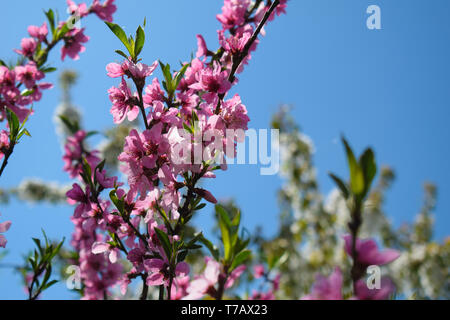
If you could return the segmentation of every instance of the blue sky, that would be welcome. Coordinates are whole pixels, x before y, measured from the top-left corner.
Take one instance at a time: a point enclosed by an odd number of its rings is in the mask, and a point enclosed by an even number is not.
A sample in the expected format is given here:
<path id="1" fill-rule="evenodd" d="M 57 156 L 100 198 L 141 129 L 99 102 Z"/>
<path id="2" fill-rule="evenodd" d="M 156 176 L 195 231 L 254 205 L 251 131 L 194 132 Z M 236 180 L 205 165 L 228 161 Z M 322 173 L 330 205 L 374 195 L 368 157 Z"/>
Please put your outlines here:
<path id="1" fill-rule="evenodd" d="M 450 175 L 448 168 L 450 128 L 447 123 L 450 113 L 450 72 L 448 39 L 450 35 L 449 1 L 401 0 L 393 1 L 371 0 L 291 0 L 286 14 L 267 27 L 267 33 L 236 88 L 248 109 L 252 128 L 268 128 L 271 116 L 281 102 L 295 106 L 293 114 L 305 133 L 312 138 L 316 146 L 315 160 L 322 192 L 328 193 L 333 186 L 327 175 L 328 170 L 345 176 L 346 166 L 343 151 L 338 139 L 342 132 L 358 152 L 368 145 L 375 149 L 378 163 L 391 165 L 396 171 L 397 179 L 387 199 L 387 211 L 396 225 L 413 219 L 422 204 L 422 185 L 426 180 L 436 183 L 439 188 L 435 237 L 440 240 L 449 235 Z M 220 27 L 214 16 L 220 12 L 221 1 L 201 0 L 192 1 L 172 0 L 163 1 L 117 0 L 119 10 L 114 19 L 130 33 L 147 17 L 147 40 L 142 57 L 148 64 L 159 58 L 174 65 L 181 60 L 187 60 L 196 49 L 196 33 L 202 33 L 211 49 L 217 47 L 216 30 Z M 120 48 L 118 41 L 97 18 L 90 17 L 82 23 L 91 39 L 79 61 L 67 60 L 63 65 L 59 59 L 59 49 L 53 52 L 49 61 L 55 66 L 76 69 L 80 74 L 79 84 L 73 90 L 74 103 L 82 108 L 87 130 L 101 130 L 111 125 L 110 106 L 106 90 L 117 82 L 106 77 L 105 64 L 119 59 L 114 50 Z M 56 87 L 35 106 L 36 112 L 28 124 L 33 139 L 24 139 L 17 148 L 0 182 L 2 187 L 14 186 L 26 177 L 39 177 L 49 181 L 69 182 L 62 169 L 61 150 L 53 128 L 52 116 L 61 96 Z M 206 186 L 219 198 L 234 198 L 244 211 L 243 224 L 250 230 L 261 224 L 268 235 L 276 230 L 278 213 L 276 192 L 282 181 L 276 176 L 259 176 L 259 166 L 234 166 Z M 15 201 L 10 205 L 0 209 L 2 222 L 7 219 L 14 221 L 7 235 L 9 255 L 3 262 L 17 263 L 32 246 L 31 236 L 40 236 L 43 227 L 51 238 L 71 237 L 72 225 L 69 219 L 73 209 L 48 205 L 30 205 Z M 3 31 L 0 57 L 5 60 L 15 57 L 12 48 L 18 48 L 29 24 L 39 25 L 45 20 L 41 9 L 54 8 L 65 17 L 65 1 L 48 0 L 26 1 L 7 1 L 2 8 L 0 26 Z M 23 289 L 17 286 L 20 278 L 0 268 L 0 299 L 24 298 Z M 366 25 L 366 8 L 373 4 L 381 6 L 382 30 L 367 30 Z M 60 285 L 48 291 L 46 298 L 69 298 L 73 296 Z M 211 208 L 202 211 L 195 222 L 207 229 L 211 226 Z M 48 80 L 55 81 L 58 74 L 52 74 Z"/>

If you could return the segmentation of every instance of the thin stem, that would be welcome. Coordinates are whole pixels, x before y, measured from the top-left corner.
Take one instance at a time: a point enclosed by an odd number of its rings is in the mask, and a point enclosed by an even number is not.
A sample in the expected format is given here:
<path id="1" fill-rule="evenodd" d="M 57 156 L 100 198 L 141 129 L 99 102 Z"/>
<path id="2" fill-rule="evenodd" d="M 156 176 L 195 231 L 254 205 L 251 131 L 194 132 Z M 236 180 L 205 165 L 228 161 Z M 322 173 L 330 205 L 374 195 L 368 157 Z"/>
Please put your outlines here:
<path id="1" fill-rule="evenodd" d="M 256 40 L 262 29 L 265 24 L 275 9 L 280 3 L 280 0 L 275 0 L 271 5 L 268 11 L 267 11 L 255 30 L 251 37 L 247 42 L 242 51 L 234 55 L 233 56 L 233 60 L 232 67 L 230 73 L 228 77 L 228 82 L 233 83 L 235 79 L 235 74 L 243 60 L 247 57 L 250 49 Z M 225 95 L 220 93 L 218 103 L 215 112 L 216 115 L 220 112 L 220 108 L 221 102 Z"/>
<path id="2" fill-rule="evenodd" d="M 143 286 L 140 298 L 140 300 L 147 300 L 148 292 L 149 287 L 148 286 L 146 282 L 146 281 L 148 274 L 146 273 L 141 275 L 143 282 Z"/>
<path id="3" fill-rule="evenodd" d="M 11 143 L 10 147 L 8 148 L 4 154 L 4 159 L 0 168 L 0 176 L 1 178 L 2 174 L 8 163 L 8 161 L 14 150 L 15 143 Z"/>

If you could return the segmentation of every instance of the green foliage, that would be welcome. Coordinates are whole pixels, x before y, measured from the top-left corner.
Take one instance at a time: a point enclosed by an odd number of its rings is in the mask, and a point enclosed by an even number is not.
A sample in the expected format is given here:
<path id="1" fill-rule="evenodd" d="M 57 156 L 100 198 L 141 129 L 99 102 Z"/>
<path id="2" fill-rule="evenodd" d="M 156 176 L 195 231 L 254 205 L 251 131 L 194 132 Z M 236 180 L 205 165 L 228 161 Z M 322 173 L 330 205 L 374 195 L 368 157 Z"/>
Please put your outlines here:
<path id="1" fill-rule="evenodd" d="M 64 242 L 64 238 L 60 243 L 53 243 L 49 241 L 44 231 L 43 230 L 44 240 L 43 244 L 40 239 L 34 238 L 32 239 L 36 246 L 36 249 L 32 252 L 27 259 L 27 266 L 21 270 L 24 280 L 27 284 L 29 299 L 34 300 L 38 298 L 44 291 L 59 281 L 52 279 L 51 281 L 53 259 L 57 256 Z M 31 280 L 27 281 L 29 273 L 31 273 Z"/>

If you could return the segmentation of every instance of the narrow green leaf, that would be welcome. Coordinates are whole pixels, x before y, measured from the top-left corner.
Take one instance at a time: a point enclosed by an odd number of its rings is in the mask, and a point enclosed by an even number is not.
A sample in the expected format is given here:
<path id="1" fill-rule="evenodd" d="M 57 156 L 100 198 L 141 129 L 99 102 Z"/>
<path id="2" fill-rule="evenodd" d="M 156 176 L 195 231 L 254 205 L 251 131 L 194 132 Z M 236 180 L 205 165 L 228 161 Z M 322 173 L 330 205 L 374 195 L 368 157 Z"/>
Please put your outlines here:
<path id="1" fill-rule="evenodd" d="M 120 50 L 115 50 L 116 53 L 120 55 L 126 59 L 130 58 L 122 51 Z"/>
<path id="2" fill-rule="evenodd" d="M 241 265 L 247 260 L 249 259 L 251 255 L 251 251 L 247 249 L 238 253 L 234 259 L 230 269 L 230 271 L 234 270 L 237 267 Z"/>
<path id="3" fill-rule="evenodd" d="M 145 42 L 145 33 L 141 26 L 139 26 L 136 32 L 136 38 L 134 51 L 136 58 L 138 57 L 142 50 L 144 46 Z"/>
<path id="4" fill-rule="evenodd" d="M 154 228 L 155 232 L 161 244 L 162 245 L 168 259 L 170 259 L 172 255 L 172 249 L 170 241 L 166 233 L 163 231 L 157 228 Z"/>
<path id="5" fill-rule="evenodd" d="M 377 167 L 373 150 L 371 148 L 367 148 L 361 156 L 359 160 L 360 167 L 361 167 L 364 175 L 364 179 L 365 185 L 364 192 L 366 195 L 369 190 L 377 171 Z"/>
<path id="6" fill-rule="evenodd" d="M 107 22 L 105 22 L 106 24 L 109 28 L 124 45 L 127 49 L 131 56 L 133 57 L 132 50 L 130 43 L 123 29 L 118 25 L 113 23 Z"/>
<path id="7" fill-rule="evenodd" d="M 350 173 L 350 187 L 352 191 L 355 195 L 361 195 L 364 190 L 364 176 L 362 170 L 357 161 L 351 148 L 347 142 L 345 138 L 341 138 L 345 147 Z"/>
<path id="8" fill-rule="evenodd" d="M 349 191 L 346 184 L 338 177 L 332 173 L 329 173 L 329 175 L 333 180 L 341 191 L 341 192 L 345 199 L 348 199 L 349 195 Z"/>
<path id="9" fill-rule="evenodd" d="M 48 20 L 51 32 L 52 32 L 52 36 L 54 34 L 55 30 L 55 17 L 54 13 L 52 9 L 47 10 L 49 11 L 44 12 Z"/>
<path id="10" fill-rule="evenodd" d="M 217 262 L 219 259 L 219 249 L 215 246 L 207 239 L 202 235 L 201 236 L 199 239 L 199 241 L 205 245 L 212 255 Z"/>

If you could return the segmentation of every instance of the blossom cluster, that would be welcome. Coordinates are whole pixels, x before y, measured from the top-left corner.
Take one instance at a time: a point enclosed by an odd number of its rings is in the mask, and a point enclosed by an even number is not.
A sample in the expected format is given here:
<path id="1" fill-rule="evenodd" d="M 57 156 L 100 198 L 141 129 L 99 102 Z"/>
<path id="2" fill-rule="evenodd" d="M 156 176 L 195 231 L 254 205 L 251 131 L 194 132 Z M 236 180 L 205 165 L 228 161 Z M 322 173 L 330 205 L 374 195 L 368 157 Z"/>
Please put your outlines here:
<path id="1" fill-rule="evenodd" d="M 119 156 L 120 169 L 127 179 L 127 186 L 123 185 L 105 171 L 96 151 L 88 151 L 84 143 L 87 136 L 84 131 L 75 132 L 67 140 L 64 157 L 65 167 L 70 176 L 79 180 L 67 194 L 69 201 L 77 206 L 73 217 L 76 229 L 71 242 L 80 253 L 79 260 L 84 286 L 84 299 L 102 299 L 114 284 L 119 284 L 124 295 L 132 279 L 142 279 L 144 284 L 141 298 L 146 299 L 147 287 L 159 286 L 167 289 L 169 299 L 199 298 L 207 294 L 219 299 L 224 290 L 230 288 L 245 269 L 244 265 L 238 266 L 229 272 L 216 258 L 207 258 L 204 274 L 190 278 L 190 266 L 183 261 L 188 250 L 196 245 L 186 243 L 181 231 L 185 223 L 189 221 L 202 199 L 214 203 L 218 202 L 209 191 L 195 186 L 201 178 L 215 178 L 215 169 L 226 169 L 226 165 L 214 166 L 215 159 L 224 158 L 225 154 L 219 154 L 213 144 L 231 145 L 232 151 L 226 156 L 234 156 L 235 145 L 241 140 L 237 136 L 225 137 L 228 129 L 247 130 L 249 117 L 238 93 L 230 98 L 226 95 L 237 81 L 235 75 L 250 58 L 250 52 L 256 49 L 258 32 L 256 27 L 275 16 L 269 13 L 282 14 L 287 2 L 282 0 L 277 11 L 271 3 L 226 0 L 221 14 L 217 16 L 223 28 L 218 31 L 220 49 L 215 52 L 209 50 L 203 37 L 198 35 L 198 52 L 192 61 L 184 63 L 181 70 L 173 72 L 169 66 L 156 61 L 150 65 L 141 62 L 135 48 L 122 63 L 111 63 L 106 66 L 107 76 L 120 79 L 119 85 L 107 90 L 112 106 L 110 111 L 116 124 L 137 119 L 141 114 L 146 130 L 132 129 L 125 139 L 123 151 Z M 199 146 L 207 150 L 210 158 L 199 163 L 174 161 L 176 157 L 192 158 L 192 151 Z M 119 258 L 126 258 L 133 267 L 126 273 L 117 266 Z M 219 133 L 212 139 L 199 141 L 196 137 L 204 135 L 209 129 Z M 150 79 L 159 63 L 165 77 L 162 82 L 157 78 Z M 179 146 L 187 143 L 182 131 L 191 132 L 187 148 L 179 154 Z M 110 201 L 101 199 L 101 192 L 110 188 Z M 117 31 L 118 25 L 108 24 L 113 32 Z M 82 7 L 73 8 L 83 14 L 87 11 Z M 133 43 L 137 46 L 140 29 Z M 127 81 L 134 83 L 133 90 Z"/>
<path id="2" fill-rule="evenodd" d="M 356 262 L 359 273 L 358 278 L 365 274 L 368 266 L 382 266 L 390 263 L 397 259 L 400 255 L 398 251 L 391 249 L 387 249 L 383 251 L 379 251 L 376 242 L 372 239 L 356 239 Z M 318 275 L 317 280 L 312 289 L 311 293 L 303 298 L 305 300 L 343 300 L 343 295 L 342 291 L 343 285 L 343 276 L 339 267 L 336 267 L 332 274 L 328 278 Z M 351 299 L 370 300 L 387 300 L 395 291 L 395 285 L 389 277 L 385 276 L 380 279 L 380 287 L 370 289 L 364 278 L 357 280 L 354 284 L 354 295 Z M 351 235 L 344 235 L 345 249 L 348 255 L 352 256 L 352 239 Z"/>
<path id="3" fill-rule="evenodd" d="M 79 54 L 85 51 L 85 43 L 89 41 L 89 37 L 84 34 L 85 28 L 80 28 L 71 25 L 70 20 L 82 18 L 92 13 L 97 15 L 101 19 L 105 21 L 112 21 L 112 14 L 117 10 L 113 0 L 107 0 L 102 3 L 98 0 L 94 0 L 90 8 L 84 3 L 77 5 L 71 0 L 67 0 L 70 14 L 77 16 L 65 21 L 57 21 L 52 10 L 46 12 L 48 21 L 39 26 L 31 25 L 27 29 L 29 37 L 21 39 L 20 48 L 13 50 L 19 55 L 18 64 L 14 66 L 8 66 L 0 59 L 0 123 L 7 119 L 7 110 L 13 112 L 21 123 L 34 112 L 30 105 L 41 100 L 43 91 L 54 87 L 51 83 L 43 81 L 47 73 L 55 69 L 45 65 L 49 53 L 59 42 L 63 42 L 61 49 L 61 61 L 67 56 L 75 60 L 79 58 Z M 7 154 L 7 148 L 12 148 L 16 142 L 14 137 L 8 137 L 9 142 L 4 141 L 9 135 L 8 129 L 1 131 L 0 142 L 0 160 Z"/>

